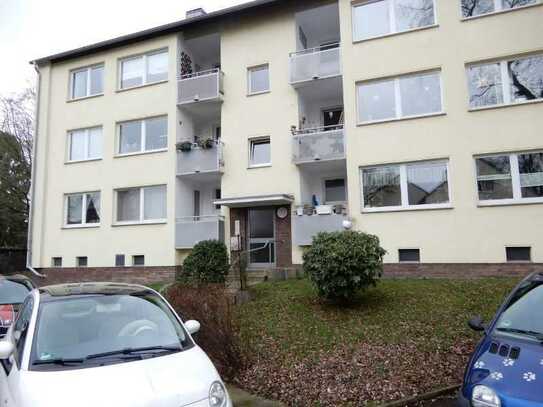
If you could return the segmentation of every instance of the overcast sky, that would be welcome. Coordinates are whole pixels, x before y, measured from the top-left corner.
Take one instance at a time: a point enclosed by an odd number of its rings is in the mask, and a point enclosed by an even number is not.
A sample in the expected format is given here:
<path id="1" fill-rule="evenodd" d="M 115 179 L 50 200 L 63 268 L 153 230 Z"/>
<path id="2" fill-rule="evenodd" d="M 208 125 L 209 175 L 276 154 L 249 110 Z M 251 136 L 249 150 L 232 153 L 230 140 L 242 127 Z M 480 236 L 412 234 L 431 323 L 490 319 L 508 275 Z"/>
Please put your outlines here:
<path id="1" fill-rule="evenodd" d="M 148 28 L 182 19 L 186 10 L 202 7 L 208 12 L 246 2 L 248 0 L 153 0 L 149 2 L 133 0 L 0 0 L 0 94 L 6 95 L 18 91 L 34 81 L 35 76 L 34 71 L 28 61 L 41 57 Z"/>

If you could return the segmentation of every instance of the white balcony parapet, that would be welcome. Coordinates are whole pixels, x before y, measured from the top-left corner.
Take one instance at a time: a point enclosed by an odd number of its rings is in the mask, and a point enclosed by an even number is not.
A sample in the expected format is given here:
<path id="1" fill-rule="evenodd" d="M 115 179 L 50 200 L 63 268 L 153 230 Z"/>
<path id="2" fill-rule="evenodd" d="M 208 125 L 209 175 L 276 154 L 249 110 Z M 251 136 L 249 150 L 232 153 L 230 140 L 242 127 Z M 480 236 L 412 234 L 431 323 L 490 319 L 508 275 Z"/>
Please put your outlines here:
<path id="1" fill-rule="evenodd" d="M 293 241 L 295 245 L 302 246 L 307 246 L 312 244 L 312 238 L 321 232 L 334 232 L 344 230 L 344 221 L 348 220 L 347 216 L 341 213 L 321 214 L 323 215 L 315 214 L 309 215 L 304 213 L 303 215 L 294 214 L 292 218 L 293 224 Z"/>
<path id="2" fill-rule="evenodd" d="M 221 100 L 223 93 L 223 73 L 219 68 L 212 69 L 179 76 L 178 85 L 178 104 L 186 104 L 206 101 Z"/>
<path id="3" fill-rule="evenodd" d="M 191 147 L 189 151 L 178 150 L 177 157 L 177 175 L 181 176 L 186 175 L 191 175 L 203 173 L 222 173 L 224 165 L 223 156 L 223 143 L 212 141 L 210 146 L 206 148 L 200 146 L 196 143 L 190 143 Z"/>
<path id="4" fill-rule="evenodd" d="M 205 240 L 215 240 L 224 241 L 224 217 L 217 215 L 206 215 L 202 216 L 197 216 L 181 217 L 176 219 L 175 240 L 177 249 L 188 249 L 192 248 L 199 242 Z"/>
<path id="5" fill-rule="evenodd" d="M 312 80 L 328 78 L 341 75 L 341 68 L 339 43 L 308 49 L 296 52 L 290 53 L 290 84 L 295 84 Z"/>
<path id="6" fill-rule="evenodd" d="M 338 125 L 324 126 L 315 128 L 299 130 L 293 132 L 293 162 L 297 164 L 319 161 L 332 160 L 340 160 L 345 158 L 345 140 L 343 124 Z"/>

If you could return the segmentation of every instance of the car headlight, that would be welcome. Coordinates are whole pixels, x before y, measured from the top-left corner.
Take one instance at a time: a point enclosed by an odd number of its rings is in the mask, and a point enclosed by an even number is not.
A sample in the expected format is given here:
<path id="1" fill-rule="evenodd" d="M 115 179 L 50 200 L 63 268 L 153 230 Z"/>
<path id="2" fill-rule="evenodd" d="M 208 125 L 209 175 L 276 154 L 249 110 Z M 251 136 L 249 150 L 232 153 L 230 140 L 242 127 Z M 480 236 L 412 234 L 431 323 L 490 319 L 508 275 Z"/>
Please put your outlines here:
<path id="1" fill-rule="evenodd" d="M 473 388 L 472 397 L 472 403 L 473 407 L 501 407 L 501 401 L 499 397 L 493 389 L 489 387 L 481 385 L 478 385 Z"/>
<path id="2" fill-rule="evenodd" d="M 209 403 L 210 407 L 222 407 L 226 406 L 227 398 L 227 393 L 224 387 L 221 382 L 216 381 L 212 383 L 210 387 L 209 394 Z"/>

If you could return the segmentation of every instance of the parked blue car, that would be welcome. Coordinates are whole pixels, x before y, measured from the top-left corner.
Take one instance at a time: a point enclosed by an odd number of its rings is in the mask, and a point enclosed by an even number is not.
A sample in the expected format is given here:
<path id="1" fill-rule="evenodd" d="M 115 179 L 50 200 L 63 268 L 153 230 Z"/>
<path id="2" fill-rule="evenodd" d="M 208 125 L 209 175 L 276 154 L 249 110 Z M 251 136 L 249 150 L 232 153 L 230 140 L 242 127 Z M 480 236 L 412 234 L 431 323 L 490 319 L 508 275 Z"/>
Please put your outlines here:
<path id="1" fill-rule="evenodd" d="M 467 323 L 472 329 L 484 332 L 484 336 L 476 348 L 468 364 L 458 399 L 460 406 L 483 407 L 543 407 L 543 272 L 536 272 L 523 279 L 507 298 L 489 324 L 484 326 L 481 317 L 475 317 Z"/>

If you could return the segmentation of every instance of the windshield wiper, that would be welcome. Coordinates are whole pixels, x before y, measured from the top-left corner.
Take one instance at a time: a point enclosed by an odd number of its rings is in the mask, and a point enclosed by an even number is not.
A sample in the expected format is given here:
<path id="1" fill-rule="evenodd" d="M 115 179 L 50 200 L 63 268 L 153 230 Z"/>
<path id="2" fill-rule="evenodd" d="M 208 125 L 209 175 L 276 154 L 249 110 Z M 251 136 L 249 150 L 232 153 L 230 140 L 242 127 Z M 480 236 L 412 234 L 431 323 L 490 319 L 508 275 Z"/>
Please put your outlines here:
<path id="1" fill-rule="evenodd" d="M 111 356 L 120 355 L 128 355 L 137 356 L 141 354 L 150 352 L 161 351 L 174 352 L 183 350 L 181 346 L 148 346 L 150 347 L 130 348 L 126 348 L 118 350 L 108 352 L 98 353 L 89 355 L 84 359 L 93 359 Z"/>
<path id="2" fill-rule="evenodd" d="M 38 360 L 33 362 L 32 364 L 35 365 L 39 365 L 52 364 L 59 365 L 80 364 L 82 363 L 86 360 L 82 358 L 53 358 L 55 359 Z"/>
<path id="3" fill-rule="evenodd" d="M 515 333 L 524 335 L 532 337 L 536 339 L 543 344 L 543 333 L 538 332 L 534 331 L 520 329 L 514 328 L 510 328 L 500 327 L 502 328 L 497 328 L 496 327 L 497 331 L 509 333 Z"/>

